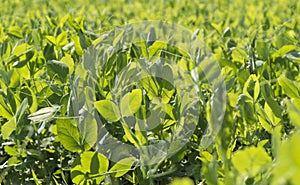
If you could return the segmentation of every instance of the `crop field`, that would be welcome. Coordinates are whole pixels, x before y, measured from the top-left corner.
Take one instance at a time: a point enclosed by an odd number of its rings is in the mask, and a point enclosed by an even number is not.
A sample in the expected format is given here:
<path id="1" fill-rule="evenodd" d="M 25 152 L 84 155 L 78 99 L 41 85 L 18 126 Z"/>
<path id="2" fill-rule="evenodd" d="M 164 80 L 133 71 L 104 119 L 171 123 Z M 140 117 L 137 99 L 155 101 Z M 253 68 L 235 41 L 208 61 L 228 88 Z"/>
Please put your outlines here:
<path id="1" fill-rule="evenodd" d="M 143 0 L 139 1 L 123 0 L 57 0 L 0 0 L 0 185 L 54 184 L 111 185 L 137 184 L 142 185 L 168 185 L 244 185 L 298 185 L 300 180 L 300 1 L 294 0 L 196 0 Z"/>

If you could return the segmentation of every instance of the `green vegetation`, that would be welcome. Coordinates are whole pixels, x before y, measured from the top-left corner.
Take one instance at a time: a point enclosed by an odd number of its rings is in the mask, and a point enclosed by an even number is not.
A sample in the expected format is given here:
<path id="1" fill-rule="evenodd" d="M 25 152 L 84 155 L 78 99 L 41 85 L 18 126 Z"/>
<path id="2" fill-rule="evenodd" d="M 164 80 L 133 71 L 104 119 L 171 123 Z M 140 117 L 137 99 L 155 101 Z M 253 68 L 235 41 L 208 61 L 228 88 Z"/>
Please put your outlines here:
<path id="1" fill-rule="evenodd" d="M 175 0 L 163 1 L 145 0 L 141 1 L 117 0 L 86 1 L 0 0 L 0 168 L 0 184 L 177 184 L 273 184 L 277 185 L 298 184 L 300 169 L 300 34 L 300 2 L 293 0 L 288 2 L 281 0 L 268 1 L 220 0 L 201 1 Z M 213 55 L 221 71 L 226 90 L 226 101 L 220 95 L 218 102 L 212 99 L 217 95 L 213 86 L 220 83 L 211 71 L 216 72 L 214 65 L 201 65 L 180 48 L 157 41 L 147 40 L 129 44 L 111 55 L 103 43 L 111 43 L 114 49 L 123 46 L 124 33 L 110 31 L 125 24 L 139 22 L 145 20 L 160 20 L 180 25 L 191 30 Z M 193 131 L 183 147 L 178 149 L 179 143 L 170 146 L 174 155 L 164 158 L 152 159 L 153 156 L 164 156 L 165 142 L 159 142 L 173 137 L 172 132 L 183 133 L 187 127 L 179 128 L 176 123 L 183 117 L 195 124 L 193 118 L 183 114 L 185 106 L 200 114 L 196 124 L 189 125 Z M 190 84 L 197 76 L 195 84 L 201 89 L 197 100 L 199 106 L 193 107 L 195 99 L 193 91 L 175 89 L 166 79 L 176 73 L 187 74 L 184 84 Z M 146 58 L 154 61 L 160 56 L 174 63 L 162 62 L 158 66 L 152 65 L 145 71 L 150 73 L 162 70 L 160 78 L 144 77 L 137 83 L 128 85 L 136 74 L 143 73 L 147 63 L 140 59 Z M 104 129 L 125 146 L 122 150 L 109 153 L 108 149 L 100 144 L 106 136 L 102 131 Z M 155 125 L 148 125 L 151 129 L 151 133 L 143 132 L 141 121 L 147 118 L 154 119 Z M 127 146 L 140 148 L 149 158 L 140 158 L 131 154 Z M 214 116 L 221 114 L 213 110 L 225 104 L 222 125 L 218 124 Z M 150 107 L 155 115 L 165 116 L 163 124 L 156 124 L 162 121 L 148 115 Z M 144 145 L 154 146 L 152 151 L 143 150 Z M 150 29 L 148 36 L 154 38 L 156 30 Z M 123 75 L 120 84 L 115 84 L 118 75 Z M 205 73 L 204 67 L 212 68 L 209 73 Z M 103 35 L 110 33 L 107 41 Z M 99 55 L 104 61 L 97 61 Z M 113 86 L 121 85 L 116 90 Z M 189 39 L 193 35 L 186 35 Z M 210 82 L 210 75 L 214 76 Z"/>

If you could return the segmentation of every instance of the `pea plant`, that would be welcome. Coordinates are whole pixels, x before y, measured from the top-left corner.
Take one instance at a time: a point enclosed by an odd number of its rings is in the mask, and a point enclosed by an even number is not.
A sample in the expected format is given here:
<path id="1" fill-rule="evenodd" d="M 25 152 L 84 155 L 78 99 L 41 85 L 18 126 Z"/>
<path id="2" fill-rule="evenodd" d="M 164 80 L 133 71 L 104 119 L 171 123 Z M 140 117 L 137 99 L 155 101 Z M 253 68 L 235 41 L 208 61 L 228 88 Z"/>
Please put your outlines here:
<path id="1" fill-rule="evenodd" d="M 204 1 L 142 1 L 130 2 L 126 0 L 96 1 L 22 1 L 0 1 L 0 184 L 196 184 L 299 184 L 300 123 L 299 63 L 300 59 L 299 40 L 299 2 L 293 0 L 289 2 L 279 0 L 271 1 Z"/>

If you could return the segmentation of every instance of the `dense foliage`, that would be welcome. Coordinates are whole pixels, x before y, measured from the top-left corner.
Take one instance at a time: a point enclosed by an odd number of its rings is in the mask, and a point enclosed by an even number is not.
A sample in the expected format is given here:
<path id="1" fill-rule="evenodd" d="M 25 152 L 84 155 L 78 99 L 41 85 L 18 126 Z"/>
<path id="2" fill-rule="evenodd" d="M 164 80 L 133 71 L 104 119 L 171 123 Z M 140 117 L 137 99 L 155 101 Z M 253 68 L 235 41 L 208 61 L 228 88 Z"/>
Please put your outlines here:
<path id="1" fill-rule="evenodd" d="M 298 184 L 300 169 L 300 74 L 300 26 L 299 22 L 300 2 L 293 0 L 288 2 L 283 0 L 267 1 L 222 0 L 198 1 L 179 0 L 159 1 L 132 1 L 126 0 L 98 1 L 82 0 L 78 1 L 0 0 L 0 174 L 0 184 L 188 184 Z M 118 106 L 112 102 L 111 87 L 118 73 L 133 60 L 157 55 L 154 51 L 162 50 L 179 56 L 165 54 L 164 57 L 173 60 L 189 72 L 190 65 L 198 65 L 185 58 L 186 54 L 177 48 L 158 43 L 137 43 L 129 45 L 116 55 L 108 55 L 102 73 L 96 74 L 95 78 L 82 71 L 88 65 L 86 61 L 88 57 L 94 57 L 93 48 L 103 41 L 103 34 L 125 24 L 137 22 L 143 20 L 161 20 L 181 25 L 197 33 L 198 39 L 205 43 L 220 67 L 226 88 L 226 108 L 222 125 L 217 125 L 209 112 L 213 105 L 211 98 L 213 93 L 199 68 L 197 75 L 201 81 L 197 82 L 202 91 L 199 110 L 200 117 L 194 132 L 184 147 L 171 157 L 152 165 L 144 164 L 132 155 L 125 155 L 118 161 L 108 159 L 96 145 L 101 141 L 101 129 L 105 128 L 122 142 L 137 146 L 151 143 L 154 139 L 167 137 L 178 118 L 176 111 L 180 106 L 176 98 L 180 97 L 169 84 L 160 79 L 146 79 L 132 88 L 126 89 L 117 98 L 130 103 L 131 113 L 126 111 L 128 107 L 120 107 L 120 113 L 116 114 Z M 162 112 L 167 113 L 167 121 L 160 127 L 155 127 L 150 135 L 144 132 L 132 131 L 119 120 L 126 121 L 124 115 L 142 119 L 147 113 L 147 107 L 156 95 L 161 97 L 162 101 L 158 103 L 158 115 Z M 79 72 L 85 80 L 95 80 L 95 89 L 86 89 L 84 99 L 78 99 L 78 104 L 88 100 L 96 109 L 95 113 L 103 124 L 101 128 L 88 112 L 85 115 L 89 124 L 82 129 L 76 122 L 77 117 L 72 99 L 80 90 L 75 78 Z M 201 142 L 207 126 L 219 128 L 213 143 L 205 148 Z M 120 42 L 121 35 L 115 34 L 111 42 L 116 45 Z M 166 64 L 161 67 L 166 71 L 174 69 Z M 154 94 L 161 90 L 161 94 Z"/>

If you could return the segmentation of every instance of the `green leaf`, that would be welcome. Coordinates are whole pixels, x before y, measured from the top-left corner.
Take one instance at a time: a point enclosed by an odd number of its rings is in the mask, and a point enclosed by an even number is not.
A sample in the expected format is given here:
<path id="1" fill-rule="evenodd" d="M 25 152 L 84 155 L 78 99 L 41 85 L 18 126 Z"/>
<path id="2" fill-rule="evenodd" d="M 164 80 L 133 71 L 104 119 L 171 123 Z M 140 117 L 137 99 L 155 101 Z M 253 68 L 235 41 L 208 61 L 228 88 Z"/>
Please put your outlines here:
<path id="1" fill-rule="evenodd" d="M 142 90 L 140 89 L 135 89 L 130 92 L 124 95 L 121 100 L 120 103 L 120 107 L 122 116 L 130 116 L 137 112 L 139 109 L 141 105 L 142 101 Z"/>
<path id="2" fill-rule="evenodd" d="M 291 98 L 300 98 L 299 94 L 299 90 L 297 86 L 295 85 L 293 81 L 290 80 L 283 75 L 281 75 L 278 80 L 279 85 L 281 86 L 283 90 L 287 95 L 288 96 Z"/>
<path id="3" fill-rule="evenodd" d="M 218 31 L 219 34 L 222 34 L 222 22 L 218 23 L 210 22 L 212 23 L 210 23 L 213 28 L 217 31 Z"/>
<path id="4" fill-rule="evenodd" d="M 71 14 L 67 14 L 61 18 L 59 25 L 62 29 L 64 25 L 68 20 L 70 18 L 71 20 L 70 15 Z"/>
<path id="5" fill-rule="evenodd" d="M 294 45 L 285 45 L 283 46 L 278 50 L 274 53 L 272 55 L 273 58 L 276 58 L 281 57 L 288 53 L 289 52 L 290 52 L 296 49 L 296 46 Z"/>
<path id="6" fill-rule="evenodd" d="M 300 179 L 299 175 L 300 171 L 300 160 L 299 155 L 300 151 L 300 147 L 296 147 L 300 145 L 300 133 L 298 132 L 294 132 L 289 138 L 276 147 L 276 151 L 278 154 L 276 157 L 276 164 L 273 168 L 272 172 L 273 176 L 272 181 L 273 182 L 269 184 L 298 184 Z"/>
<path id="7" fill-rule="evenodd" d="M 8 139 L 10 135 L 11 135 L 13 131 L 15 131 L 17 123 L 16 118 L 15 116 L 12 118 L 7 122 L 3 125 L 2 124 L 1 130 L 3 139 Z"/>
<path id="8" fill-rule="evenodd" d="M 293 103 L 297 108 L 298 109 L 300 110 L 300 99 L 293 99 L 292 101 Z"/>
<path id="9" fill-rule="evenodd" d="M 56 120 L 57 129 L 59 141 L 61 142 L 65 149 L 66 149 L 72 152 L 78 152 L 82 151 L 83 147 L 81 143 L 80 137 L 80 133 L 77 127 L 76 126 L 76 121 L 73 119 L 66 119 L 62 120 Z"/>
<path id="10" fill-rule="evenodd" d="M 163 67 L 163 70 L 162 79 L 160 79 L 161 93 L 161 95 L 163 102 L 169 102 L 171 98 L 175 92 L 175 89 L 173 85 L 173 81 L 174 81 L 173 77 L 173 73 L 172 68 L 168 65 L 167 65 Z"/>
<path id="11" fill-rule="evenodd" d="M 15 47 L 13 51 L 13 54 L 18 57 L 27 53 L 31 51 L 32 50 L 32 46 L 26 43 L 22 44 L 21 44 Z"/>
<path id="12" fill-rule="evenodd" d="M 1 116 L 9 120 L 13 117 L 12 113 L 11 112 L 10 107 L 8 107 L 8 106 L 5 102 L 2 96 L 0 96 L 0 108 Z"/>
<path id="13" fill-rule="evenodd" d="M 153 100 L 153 98 L 157 98 L 159 93 L 158 92 L 158 86 L 154 80 L 153 77 L 146 77 L 142 79 L 141 78 L 140 82 L 143 87 L 147 93 L 147 97 L 148 96 L 150 100 Z"/>
<path id="14" fill-rule="evenodd" d="M 118 44 L 123 40 L 124 36 L 124 30 L 122 31 L 117 35 L 116 35 L 112 44 L 113 47 L 118 47 Z"/>
<path id="15" fill-rule="evenodd" d="M 4 146 L 4 150 L 8 155 L 13 156 L 19 154 L 19 153 L 16 147 L 6 146 Z"/>
<path id="16" fill-rule="evenodd" d="M 85 147 L 85 150 L 89 150 L 92 146 L 93 147 L 97 140 L 97 135 L 98 131 L 97 122 L 93 115 L 89 114 L 84 116 L 84 121 L 81 125 L 80 130 L 81 133 L 84 138 L 84 139 L 87 144 Z"/>
<path id="17" fill-rule="evenodd" d="M 252 74 L 252 76 L 251 74 L 246 82 L 245 82 L 243 90 L 243 94 L 244 94 L 255 100 L 253 101 L 256 101 L 260 93 L 260 85 L 257 77 L 255 76 L 257 75 Z"/>
<path id="18" fill-rule="evenodd" d="M 136 138 L 134 134 L 128 127 L 126 124 L 122 124 L 122 126 L 124 130 L 125 134 L 125 138 L 127 139 L 133 144 L 137 147 L 139 146 L 139 145 Z"/>
<path id="19" fill-rule="evenodd" d="M 9 87 L 15 88 L 19 86 L 20 84 L 20 76 L 18 72 L 16 71 L 18 70 L 12 70 L 9 76 L 10 76 Z"/>
<path id="20" fill-rule="evenodd" d="M 101 100 L 94 103 L 94 104 L 97 110 L 107 121 L 114 122 L 118 121 L 121 118 L 118 106 L 116 104 L 109 100 Z"/>
<path id="21" fill-rule="evenodd" d="M 21 90 L 20 97 L 23 99 L 27 98 L 28 100 L 28 105 L 30 106 L 29 110 L 31 111 L 29 112 L 35 112 L 37 110 L 38 106 L 37 98 L 36 95 L 33 90 L 29 87 L 23 87 Z"/>
<path id="22" fill-rule="evenodd" d="M 277 102 L 270 97 L 266 99 L 266 101 L 269 106 L 272 110 L 273 114 L 275 114 L 276 117 L 281 118 L 282 118 L 281 112 L 281 110 L 282 112 L 281 107 L 278 103 L 279 102 Z"/>
<path id="23" fill-rule="evenodd" d="M 46 39 L 53 44 L 56 45 L 56 40 L 54 36 L 46 36 Z"/>
<path id="24" fill-rule="evenodd" d="M 22 162 L 18 157 L 14 156 L 10 158 L 7 160 L 7 166 L 16 166 L 22 163 Z"/>
<path id="25" fill-rule="evenodd" d="M 18 124 L 21 120 L 21 119 L 25 113 L 26 109 L 27 111 L 28 105 L 28 100 L 26 97 L 22 102 L 17 111 L 15 115 L 17 123 Z"/>
<path id="26" fill-rule="evenodd" d="M 67 36 L 67 32 L 65 32 L 67 31 L 63 32 L 57 36 L 56 41 L 56 45 L 62 47 L 67 44 L 68 44 Z"/>
<path id="27" fill-rule="evenodd" d="M 240 150 L 234 153 L 232 157 L 232 162 L 234 166 L 239 172 L 240 173 L 244 175 L 254 176 L 255 175 L 266 167 L 272 160 L 271 158 L 264 149 L 263 147 L 256 147 L 252 146 L 243 150 Z"/>
<path id="28" fill-rule="evenodd" d="M 144 120 L 138 120 L 136 124 L 135 125 L 135 134 L 136 138 L 138 141 L 140 145 L 145 145 L 147 142 L 147 132 L 144 130 L 146 130 Z"/>
<path id="29" fill-rule="evenodd" d="M 193 179 L 192 181 L 191 179 L 187 177 L 183 177 L 181 178 L 176 178 L 172 181 L 170 185 L 194 185 Z"/>
<path id="30" fill-rule="evenodd" d="M 55 74 L 61 79 L 64 80 L 67 76 L 69 73 L 69 69 L 68 65 L 63 62 L 55 60 L 51 60 L 47 62 L 47 64 L 48 70 L 52 71 Z"/>
<path id="31" fill-rule="evenodd" d="M 81 47 L 81 48 L 86 49 L 88 46 L 88 41 L 82 31 L 80 31 L 78 32 L 79 36 L 79 40 Z"/>
<path id="32" fill-rule="evenodd" d="M 274 98 L 273 92 L 271 86 L 268 82 L 263 82 L 261 85 L 261 93 L 265 100 L 268 104 L 270 108 L 271 108 L 273 113 L 274 113 L 276 117 L 280 118 L 282 117 L 281 114 L 281 106 L 279 106 L 278 102 L 275 101 Z"/>
<path id="33" fill-rule="evenodd" d="M 276 115 L 273 111 L 273 110 L 269 105 L 268 103 L 265 103 L 264 108 L 266 114 L 268 118 L 271 122 L 273 126 L 276 126 L 279 122 L 280 124 L 281 118 L 276 116 Z"/>
<path id="34" fill-rule="evenodd" d="M 74 61 L 72 57 L 70 57 L 72 56 L 67 54 L 60 60 L 63 62 L 68 65 L 69 73 L 70 74 L 72 74 L 74 71 Z"/>
<path id="35" fill-rule="evenodd" d="M 250 97 L 244 94 L 241 94 L 239 97 L 238 102 L 239 108 L 243 117 L 246 121 L 250 123 L 254 123 L 255 120 L 256 122 L 255 114 L 254 110 L 253 101 Z"/>
<path id="36" fill-rule="evenodd" d="M 300 110 L 296 107 L 294 103 L 288 100 L 286 102 L 287 106 L 287 110 L 288 114 L 289 117 L 291 122 L 297 127 L 298 127 L 299 130 L 300 128 L 300 121 L 299 123 L 300 117 Z"/>
<path id="37" fill-rule="evenodd" d="M 248 56 L 247 52 L 242 49 L 238 48 L 237 48 L 233 50 L 232 53 L 232 57 L 233 61 L 235 61 L 239 62 L 243 64 L 245 63 L 245 60 L 247 60 Z"/>
<path id="38" fill-rule="evenodd" d="M 20 39 L 23 37 L 20 27 L 16 26 L 11 26 L 13 27 L 9 27 L 8 32 L 8 34 L 16 37 Z"/>
<path id="39" fill-rule="evenodd" d="M 71 176 L 73 183 L 78 184 L 99 184 L 103 181 L 105 176 L 104 175 L 107 171 L 109 166 L 109 162 L 107 158 L 102 154 L 95 152 L 88 151 L 83 153 L 78 157 L 75 160 L 72 165 L 71 174 Z"/>
<path id="40" fill-rule="evenodd" d="M 262 41 L 258 41 L 256 42 L 256 46 L 255 48 L 257 52 L 258 58 L 265 61 L 268 59 L 269 53 L 269 44 L 266 42 Z"/>
<path id="41" fill-rule="evenodd" d="M 159 56 L 162 50 L 166 48 L 167 48 L 167 44 L 164 42 L 158 41 L 156 41 L 148 48 L 149 56 Z"/>
<path id="42" fill-rule="evenodd" d="M 117 162 L 109 171 L 110 172 L 115 172 L 113 176 L 116 177 L 120 177 L 127 173 L 130 169 L 131 171 L 131 166 L 132 166 L 136 159 L 133 157 L 128 157 L 130 158 L 125 158 Z"/>
<path id="43" fill-rule="evenodd" d="M 262 107 L 258 107 L 257 105 L 257 111 L 258 115 L 257 116 L 259 120 L 259 122 L 261 125 L 267 132 L 272 133 L 272 130 L 271 123 L 269 123 L 269 118 L 268 120 L 267 116 Z"/>
<path id="44" fill-rule="evenodd" d="M 265 140 L 261 140 L 257 145 L 258 147 L 262 147 L 266 145 L 269 141 L 268 139 L 263 139 Z"/>
<path id="45" fill-rule="evenodd" d="M 77 36 L 73 36 L 72 39 L 74 41 L 74 45 L 76 53 L 80 56 L 82 56 L 83 52 L 83 50 L 80 44 L 80 38 Z"/>

